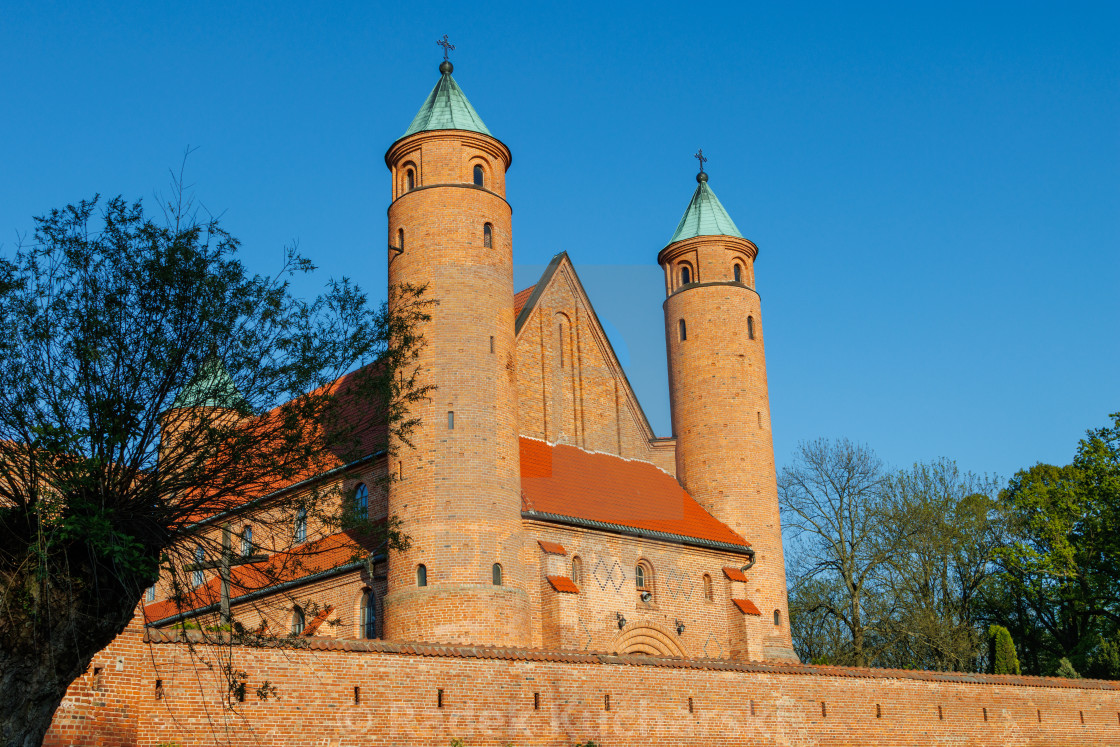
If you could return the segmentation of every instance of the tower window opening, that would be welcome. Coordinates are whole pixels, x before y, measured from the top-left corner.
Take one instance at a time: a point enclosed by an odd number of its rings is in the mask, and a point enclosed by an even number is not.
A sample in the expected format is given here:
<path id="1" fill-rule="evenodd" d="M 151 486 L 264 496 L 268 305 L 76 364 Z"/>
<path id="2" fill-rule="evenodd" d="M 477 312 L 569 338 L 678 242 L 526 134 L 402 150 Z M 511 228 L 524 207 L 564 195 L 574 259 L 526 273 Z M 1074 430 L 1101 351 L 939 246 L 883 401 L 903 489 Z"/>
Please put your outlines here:
<path id="1" fill-rule="evenodd" d="M 192 586 L 196 587 L 201 586 L 204 580 L 204 572 L 200 568 L 192 572 Z M 205 556 L 205 552 L 202 546 L 196 546 L 194 556 L 196 564 L 201 564 L 204 560 Z"/>
<path id="2" fill-rule="evenodd" d="M 484 186 L 484 171 L 481 165 L 476 164 L 473 168 L 473 183 L 477 186 Z"/>
<path id="3" fill-rule="evenodd" d="M 246 525 L 243 529 L 241 535 L 241 553 L 243 557 L 247 557 L 253 555 L 253 527 L 250 525 Z"/>
<path id="4" fill-rule="evenodd" d="M 680 273 L 681 281 L 681 285 L 688 285 L 691 281 L 691 272 L 689 266 L 682 266 Z"/>
<path id="5" fill-rule="evenodd" d="M 483 245 L 487 248 L 491 248 L 493 244 L 493 231 L 491 223 L 485 223 L 483 231 Z"/>
<path id="6" fill-rule="evenodd" d="M 780 610 L 775 609 L 773 616 L 775 626 L 780 627 L 781 625 L 781 614 Z"/>
<path id="7" fill-rule="evenodd" d="M 573 582 L 578 586 L 582 583 L 582 560 L 578 555 L 573 557 L 572 562 L 571 577 Z"/>
<path id="8" fill-rule="evenodd" d="M 742 269 L 739 264 L 735 264 L 733 268 L 734 280 L 736 283 L 742 282 Z"/>
<path id="9" fill-rule="evenodd" d="M 679 338 L 681 342 L 687 340 L 687 334 L 686 323 L 684 319 L 679 319 Z"/>
<path id="10" fill-rule="evenodd" d="M 448 411 L 448 429 L 454 429 L 455 425 L 455 420 L 454 411 Z"/>
<path id="11" fill-rule="evenodd" d="M 759 429 L 763 428 L 762 416 L 760 411 L 756 411 L 757 423 L 757 425 Z"/>
<path id="12" fill-rule="evenodd" d="M 303 609 L 297 604 L 293 609 L 291 631 L 293 635 L 298 636 L 302 634 L 305 628 L 305 615 Z"/>
<path id="13" fill-rule="evenodd" d="M 365 593 L 362 608 L 362 624 L 364 637 L 367 639 L 377 639 L 377 631 L 376 596 L 373 590 L 370 590 Z"/>
<path id="14" fill-rule="evenodd" d="M 713 590 L 712 579 L 709 574 L 704 574 L 703 576 L 704 596 L 707 601 L 713 601 Z"/>
<path id="15" fill-rule="evenodd" d="M 403 253 L 405 246 L 405 234 L 403 228 L 399 228 L 398 231 L 398 244 L 397 248 Z"/>
<path id="16" fill-rule="evenodd" d="M 747 321 L 747 330 L 748 338 L 752 340 L 755 339 L 755 331 L 754 327 L 753 316 L 748 316 Z"/>
<path id="17" fill-rule="evenodd" d="M 492 567 L 492 582 L 494 586 L 503 586 L 503 573 L 501 564 L 495 562 Z"/>
<path id="18" fill-rule="evenodd" d="M 306 540 L 307 532 L 307 510 L 304 506 L 297 509 L 294 525 L 294 542 L 301 543 Z"/>
<path id="19" fill-rule="evenodd" d="M 495 338 L 492 334 L 489 339 L 490 345 L 490 352 L 492 355 L 495 351 Z"/>
<path id="20" fill-rule="evenodd" d="M 354 500 L 354 517 L 359 520 L 364 520 L 368 519 L 368 508 L 369 496 L 368 489 L 364 483 L 359 483 L 355 489 Z"/>
<path id="21" fill-rule="evenodd" d="M 427 574 L 427 570 L 425 564 L 419 564 L 416 571 L 417 579 L 417 586 L 424 587 L 428 585 Z"/>
<path id="22" fill-rule="evenodd" d="M 406 170 L 406 189 L 409 191 L 415 189 L 415 174 L 412 168 Z"/>

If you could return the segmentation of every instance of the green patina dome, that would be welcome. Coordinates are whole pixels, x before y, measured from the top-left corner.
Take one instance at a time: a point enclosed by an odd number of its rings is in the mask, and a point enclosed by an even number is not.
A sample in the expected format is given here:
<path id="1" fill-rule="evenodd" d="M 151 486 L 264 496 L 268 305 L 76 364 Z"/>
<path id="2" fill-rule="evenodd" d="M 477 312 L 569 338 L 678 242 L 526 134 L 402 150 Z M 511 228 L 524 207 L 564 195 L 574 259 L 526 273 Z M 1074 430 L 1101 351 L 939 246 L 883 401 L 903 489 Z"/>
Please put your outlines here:
<path id="1" fill-rule="evenodd" d="M 438 130 L 461 130 L 475 132 L 492 136 L 487 128 L 451 74 L 452 66 L 446 60 L 441 67 L 441 76 L 403 136 L 404 137 L 420 132 Z"/>
<path id="2" fill-rule="evenodd" d="M 723 235 L 743 238 L 741 233 L 709 186 L 706 178 L 698 180 L 698 185 L 685 212 L 668 244 L 698 236 L 715 235 Z M 706 177 L 705 173 L 700 175 Z"/>
<path id="3" fill-rule="evenodd" d="M 222 362 L 215 356 L 210 356 L 205 361 L 197 373 L 178 394 L 172 404 L 172 408 L 210 407 L 234 409 L 241 409 L 246 403 Z"/>

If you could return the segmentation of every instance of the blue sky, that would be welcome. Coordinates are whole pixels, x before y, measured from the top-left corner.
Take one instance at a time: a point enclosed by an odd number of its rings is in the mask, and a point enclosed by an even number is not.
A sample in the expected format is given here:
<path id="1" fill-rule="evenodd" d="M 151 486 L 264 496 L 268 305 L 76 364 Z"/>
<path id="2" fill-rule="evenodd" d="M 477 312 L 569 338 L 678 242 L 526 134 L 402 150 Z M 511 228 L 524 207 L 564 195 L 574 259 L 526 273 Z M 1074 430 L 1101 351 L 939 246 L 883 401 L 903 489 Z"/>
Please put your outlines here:
<path id="1" fill-rule="evenodd" d="M 10 250 L 35 215 L 98 192 L 154 200 L 190 145 L 187 178 L 197 197 L 242 240 L 248 265 L 262 273 L 276 269 L 284 245 L 296 240 L 327 276 L 348 275 L 382 298 L 389 185 L 383 152 L 404 130 L 438 77 L 438 36 L 450 34 L 457 79 L 493 133 L 514 151 L 509 181 L 518 287 L 529 285 L 555 252 L 570 252 L 656 431 L 669 433 L 658 252 L 668 240 L 695 186 L 693 152 L 704 147 L 713 188 L 744 234 L 760 245 L 756 283 L 762 295 L 776 458 L 783 465 L 799 440 L 840 435 L 868 443 L 893 466 L 947 455 L 969 470 L 1007 475 L 1036 461 L 1067 462 L 1081 434 L 1120 408 L 1120 17 L 1116 3 L 635 3 L 631 4 L 331 3 L 86 4 L 5 0 L 0 15 L 0 245 Z"/>

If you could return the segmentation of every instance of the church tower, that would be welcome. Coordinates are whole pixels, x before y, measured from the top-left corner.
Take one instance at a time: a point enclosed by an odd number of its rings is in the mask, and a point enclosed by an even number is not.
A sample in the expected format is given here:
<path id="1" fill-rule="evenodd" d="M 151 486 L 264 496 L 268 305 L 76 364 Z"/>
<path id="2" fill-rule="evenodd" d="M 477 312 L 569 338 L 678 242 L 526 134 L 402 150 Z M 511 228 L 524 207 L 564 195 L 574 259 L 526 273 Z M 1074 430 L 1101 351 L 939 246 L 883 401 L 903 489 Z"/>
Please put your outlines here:
<path id="1" fill-rule="evenodd" d="M 528 645 L 530 628 L 527 580 L 518 556 L 523 546 L 514 346 L 511 209 L 505 198 L 505 176 L 512 152 L 489 131 L 452 76 L 453 65 L 444 56 L 439 80 L 402 137 L 392 144 L 384 158 L 391 173 L 392 201 L 388 209 L 390 298 L 401 283 L 426 286 L 424 298 L 433 302 L 430 321 L 421 329 L 425 342 L 419 362 L 422 382 L 436 387 L 428 399 L 409 412 L 421 420 L 411 438 L 412 446 L 400 445 L 389 467 L 397 477 L 389 486 L 388 513 L 399 517 L 412 545 L 407 551 L 389 553 L 388 592 L 384 601 L 384 632 L 387 639 L 498 645 Z"/>
<path id="2" fill-rule="evenodd" d="M 748 595 L 762 612 L 760 624 L 754 627 L 764 659 L 795 659 L 788 622 L 787 593 L 769 411 L 760 299 L 755 287 L 754 264 L 759 248 L 743 237 L 708 184 L 701 152 L 701 168 L 692 200 L 668 244 L 657 257 L 665 272 L 667 299 L 664 304 L 673 431 L 677 440 L 676 453 L 677 476 L 683 487 L 714 516 L 745 537 L 755 551 L 754 566 L 746 571 Z"/>

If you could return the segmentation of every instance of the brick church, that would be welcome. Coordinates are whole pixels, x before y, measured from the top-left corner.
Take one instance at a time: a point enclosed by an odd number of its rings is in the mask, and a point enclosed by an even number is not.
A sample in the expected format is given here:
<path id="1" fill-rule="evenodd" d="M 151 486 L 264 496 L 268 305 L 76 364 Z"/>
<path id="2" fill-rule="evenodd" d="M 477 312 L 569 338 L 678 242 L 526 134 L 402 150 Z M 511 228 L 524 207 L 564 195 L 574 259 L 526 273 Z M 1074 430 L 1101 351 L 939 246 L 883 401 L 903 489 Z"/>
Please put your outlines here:
<path id="1" fill-rule="evenodd" d="M 286 490 L 330 487 L 356 498 L 371 518 L 395 516 L 412 543 L 404 552 L 368 552 L 348 533 L 331 533 L 306 515 L 294 517 L 293 536 L 317 550 L 300 572 L 279 586 L 252 588 L 253 562 L 243 562 L 232 570 L 230 605 L 237 622 L 276 634 L 715 659 L 796 661 L 790 635 L 764 355 L 764 329 L 753 267 L 759 248 L 741 234 L 701 171 L 683 216 L 655 258 L 664 270 L 664 312 L 673 436 L 655 436 L 566 253 L 556 255 L 534 286 L 514 292 L 512 217 L 504 178 L 513 158 L 508 147 L 491 133 L 452 76 L 452 63 L 442 62 L 439 80 L 402 136 L 389 146 L 388 283 L 425 285 L 433 305 L 419 365 L 435 393 L 413 412 L 421 421 L 409 447 L 369 455 Z M 214 620 L 221 581 L 212 566 L 190 572 L 193 604 L 171 602 L 165 582 L 149 590 L 144 604 L 147 626 L 168 629 L 189 620 Z M 248 517 L 235 531 L 246 559 L 270 542 Z"/>

